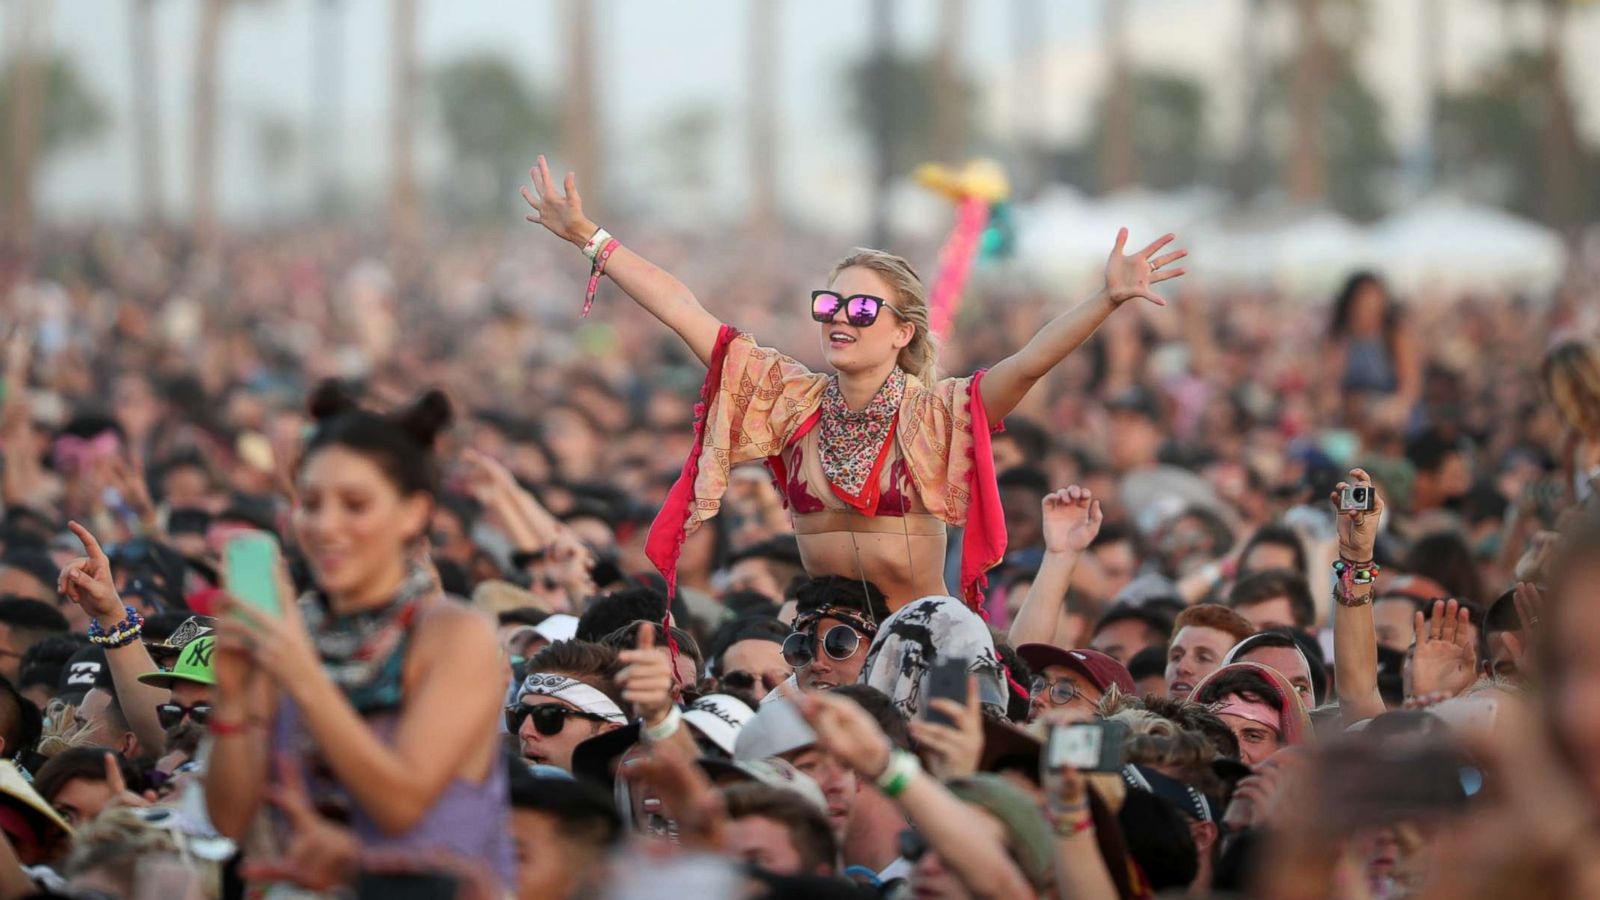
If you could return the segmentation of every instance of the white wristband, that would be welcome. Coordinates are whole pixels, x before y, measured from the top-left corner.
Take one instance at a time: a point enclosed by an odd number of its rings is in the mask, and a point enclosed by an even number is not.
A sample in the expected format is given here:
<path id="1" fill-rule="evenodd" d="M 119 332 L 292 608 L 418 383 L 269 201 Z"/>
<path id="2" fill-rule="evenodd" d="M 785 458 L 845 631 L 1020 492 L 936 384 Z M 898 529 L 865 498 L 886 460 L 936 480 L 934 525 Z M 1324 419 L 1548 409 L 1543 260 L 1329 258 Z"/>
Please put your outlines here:
<path id="1" fill-rule="evenodd" d="M 595 233 L 583 247 L 582 252 L 592 262 L 612 236 L 602 227 L 597 229 Z"/>
<path id="2" fill-rule="evenodd" d="M 681 710 L 674 704 L 665 719 L 659 724 L 654 726 L 645 725 L 641 729 L 641 736 L 645 743 L 658 743 L 668 739 L 675 735 L 681 726 L 682 716 Z"/>

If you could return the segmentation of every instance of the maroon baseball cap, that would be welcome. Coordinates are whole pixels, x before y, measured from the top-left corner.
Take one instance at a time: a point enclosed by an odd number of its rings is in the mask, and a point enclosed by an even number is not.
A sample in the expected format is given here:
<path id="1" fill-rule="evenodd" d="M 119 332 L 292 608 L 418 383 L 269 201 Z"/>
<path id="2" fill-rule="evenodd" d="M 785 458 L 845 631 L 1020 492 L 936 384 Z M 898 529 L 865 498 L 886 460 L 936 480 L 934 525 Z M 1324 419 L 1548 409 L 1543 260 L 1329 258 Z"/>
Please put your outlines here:
<path id="1" fill-rule="evenodd" d="M 1134 680 L 1125 666 L 1106 654 L 1090 649 L 1064 649 L 1048 643 L 1027 643 L 1016 648 L 1017 656 L 1036 673 L 1049 666 L 1064 666 L 1082 675 L 1103 692 L 1114 684 L 1127 694 L 1138 694 Z"/>

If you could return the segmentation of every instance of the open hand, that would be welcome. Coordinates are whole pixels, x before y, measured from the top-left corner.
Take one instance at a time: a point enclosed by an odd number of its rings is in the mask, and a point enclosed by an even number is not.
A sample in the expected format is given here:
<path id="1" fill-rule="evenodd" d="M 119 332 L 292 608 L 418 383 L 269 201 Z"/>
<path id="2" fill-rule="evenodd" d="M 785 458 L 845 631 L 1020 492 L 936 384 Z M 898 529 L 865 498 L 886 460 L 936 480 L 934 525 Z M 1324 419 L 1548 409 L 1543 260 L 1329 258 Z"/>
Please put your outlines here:
<path id="1" fill-rule="evenodd" d="M 1184 268 L 1168 269 L 1164 267 L 1185 257 L 1188 251 L 1181 249 L 1156 257 L 1157 252 L 1174 240 L 1174 234 L 1166 234 L 1134 254 L 1125 254 L 1124 250 L 1129 234 L 1128 229 L 1121 228 L 1107 262 L 1105 272 L 1105 289 L 1113 304 L 1120 305 L 1130 299 L 1143 298 L 1159 306 L 1166 306 L 1166 301 L 1152 290 L 1155 284 L 1181 276 L 1187 272 Z"/>
<path id="2" fill-rule="evenodd" d="M 1046 551 L 1054 553 L 1067 552 L 1082 554 L 1098 534 L 1104 516 L 1099 501 L 1093 500 L 1089 489 L 1073 485 L 1045 496 L 1043 503 L 1043 531 Z"/>
<path id="3" fill-rule="evenodd" d="M 524 186 L 520 189 L 522 197 L 536 212 L 525 217 L 529 221 L 542 225 L 554 234 L 580 247 L 593 236 L 596 228 L 585 216 L 582 209 L 582 200 L 577 191 L 574 173 L 567 172 L 559 192 L 554 182 L 546 158 L 540 155 L 535 166 L 529 170 L 534 189 Z"/>
<path id="4" fill-rule="evenodd" d="M 1471 685 L 1476 678 L 1477 653 L 1470 631 L 1468 610 L 1452 599 L 1434 602 L 1431 619 L 1425 620 L 1422 610 L 1415 613 L 1414 626 L 1417 642 L 1412 662 L 1411 695 L 1441 693 L 1454 697 Z"/>

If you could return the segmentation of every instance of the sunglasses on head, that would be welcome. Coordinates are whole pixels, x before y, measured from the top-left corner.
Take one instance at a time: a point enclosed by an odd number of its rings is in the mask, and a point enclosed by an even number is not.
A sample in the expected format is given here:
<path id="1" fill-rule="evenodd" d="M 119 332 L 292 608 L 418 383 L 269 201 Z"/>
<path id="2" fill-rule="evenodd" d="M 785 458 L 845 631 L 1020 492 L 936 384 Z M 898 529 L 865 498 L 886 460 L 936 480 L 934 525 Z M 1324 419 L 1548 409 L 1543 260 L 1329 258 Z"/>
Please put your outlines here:
<path id="1" fill-rule="evenodd" d="M 1058 705 L 1063 705 L 1069 703 L 1082 693 L 1077 684 L 1067 679 L 1051 681 L 1043 676 L 1035 676 L 1030 685 L 1030 696 L 1037 697 L 1047 692 L 1051 702 Z"/>
<path id="2" fill-rule="evenodd" d="M 204 703 L 187 706 L 169 702 L 156 707 L 159 723 L 163 729 L 169 729 L 179 724 L 186 716 L 197 725 L 203 725 L 207 724 L 212 708 L 210 704 Z"/>
<path id="3" fill-rule="evenodd" d="M 819 323 L 831 323 L 841 309 L 845 310 L 847 323 L 856 327 L 867 327 L 874 323 L 883 308 L 887 308 L 903 318 L 898 310 L 882 298 L 864 294 L 846 296 L 831 290 L 812 291 L 812 318 Z"/>
<path id="4" fill-rule="evenodd" d="M 505 721 L 508 731 L 512 734 L 519 733 L 524 720 L 531 717 L 536 731 L 540 734 L 548 737 L 560 734 L 569 718 L 582 718 L 594 721 L 605 721 L 602 717 L 557 704 L 547 704 L 531 706 L 515 704 L 505 708 Z"/>
<path id="5" fill-rule="evenodd" d="M 860 635 L 848 625 L 838 624 L 830 628 L 822 637 L 822 650 L 832 659 L 842 661 L 851 658 L 858 650 L 861 640 Z M 816 636 L 813 631 L 797 631 L 790 634 L 781 645 L 781 653 L 786 663 L 796 669 L 810 665 L 816 658 Z"/>

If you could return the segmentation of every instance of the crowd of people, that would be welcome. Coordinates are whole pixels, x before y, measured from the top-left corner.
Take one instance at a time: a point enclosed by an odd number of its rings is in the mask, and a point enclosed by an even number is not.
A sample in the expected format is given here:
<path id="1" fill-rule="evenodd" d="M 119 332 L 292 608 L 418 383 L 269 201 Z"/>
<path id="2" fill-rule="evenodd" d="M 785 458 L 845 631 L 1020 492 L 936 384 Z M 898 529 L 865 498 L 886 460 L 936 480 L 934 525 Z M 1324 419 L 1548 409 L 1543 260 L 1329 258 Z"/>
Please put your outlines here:
<path id="1" fill-rule="evenodd" d="M 206 253 L 159 229 L 53 234 L 38 255 L 0 258 L 7 336 L 0 429 L 0 900 L 29 897 L 1062 897 L 1583 897 L 1600 875 L 1600 646 L 1600 290 L 1577 272 L 1555 297 L 1460 296 L 1403 304 L 1376 273 L 1357 273 L 1325 304 L 1174 282 L 1179 251 L 1118 240 L 1091 300 L 1064 306 L 1057 288 L 981 272 L 944 347 L 930 333 L 923 283 L 898 256 L 857 252 L 838 266 L 814 237 L 773 246 L 599 229 L 540 163 L 528 198 L 535 220 L 588 255 L 542 235 L 444 236 L 416 259 L 381 261 L 363 235 L 335 229 L 239 236 Z M 278 563 L 247 585 L 238 545 L 271 534 Z"/>

